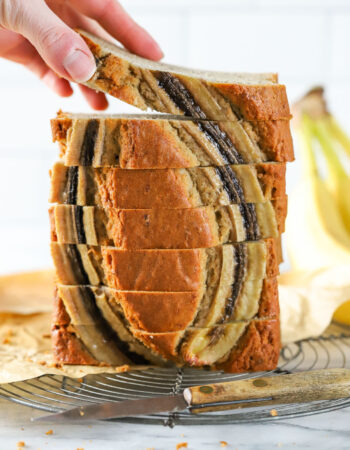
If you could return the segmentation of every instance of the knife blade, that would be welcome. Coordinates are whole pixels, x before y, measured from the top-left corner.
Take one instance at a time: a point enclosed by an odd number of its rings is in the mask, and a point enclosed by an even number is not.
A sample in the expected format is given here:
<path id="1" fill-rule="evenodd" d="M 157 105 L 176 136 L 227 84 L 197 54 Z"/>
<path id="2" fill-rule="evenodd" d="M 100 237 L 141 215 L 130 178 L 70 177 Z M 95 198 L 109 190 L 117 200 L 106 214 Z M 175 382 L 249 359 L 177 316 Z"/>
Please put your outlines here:
<path id="1" fill-rule="evenodd" d="M 84 421 L 127 417 L 137 415 L 145 415 L 166 412 L 174 412 L 186 409 L 188 405 L 183 395 L 178 395 L 164 396 L 117 402 L 107 402 L 96 404 L 85 405 L 77 408 L 70 409 L 61 413 L 57 413 L 32 419 L 32 421 L 43 421 L 66 422 L 72 420 L 77 421 L 82 420 Z"/>
<path id="2" fill-rule="evenodd" d="M 59 413 L 39 417 L 31 420 L 38 421 L 55 422 L 99 420 L 152 414 L 164 412 L 175 412 L 187 409 L 192 413 L 199 413 L 257 406 L 265 406 L 279 404 L 302 403 L 320 400 L 330 400 L 350 397 L 350 369 L 324 369 L 304 372 L 233 381 L 208 385 L 190 387 L 185 389 L 182 394 L 132 400 L 99 403 L 86 405 Z"/>

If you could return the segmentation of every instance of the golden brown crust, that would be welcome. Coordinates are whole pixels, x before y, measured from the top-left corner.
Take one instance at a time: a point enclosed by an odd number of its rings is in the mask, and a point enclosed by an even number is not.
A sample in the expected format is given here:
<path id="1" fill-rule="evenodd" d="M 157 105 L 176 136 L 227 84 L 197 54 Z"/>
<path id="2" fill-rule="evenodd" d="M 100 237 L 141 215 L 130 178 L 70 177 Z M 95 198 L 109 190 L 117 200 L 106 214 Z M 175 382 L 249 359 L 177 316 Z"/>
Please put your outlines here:
<path id="1" fill-rule="evenodd" d="M 68 329 L 64 327 L 60 327 L 56 328 L 53 328 L 51 333 L 52 337 L 52 344 L 54 361 L 57 363 L 77 365 L 99 365 L 101 363 L 92 357 L 82 343 L 74 333 L 68 331 Z"/>
<path id="2" fill-rule="evenodd" d="M 182 210 L 151 210 L 145 211 L 135 210 L 116 210 L 112 213 L 113 216 L 111 229 L 112 235 L 120 237 L 115 241 L 117 247 L 134 249 L 141 248 L 184 248 L 193 248 L 210 247 L 215 246 L 218 242 L 218 238 L 216 232 L 212 228 L 213 217 L 210 210 L 202 208 Z"/>
<path id="3" fill-rule="evenodd" d="M 285 86 L 280 84 L 255 86 L 253 85 L 227 84 L 223 84 L 215 83 L 214 86 L 217 90 L 238 108 L 241 114 L 246 120 L 255 121 L 279 120 L 284 119 L 287 121 L 291 119 L 291 115 Z"/>
<path id="4" fill-rule="evenodd" d="M 243 337 L 239 340 L 238 344 L 231 353 L 227 361 L 216 365 L 214 369 L 222 370 L 233 373 L 240 372 L 261 371 L 272 370 L 276 368 L 278 361 L 281 346 L 280 343 L 280 324 L 278 320 L 270 321 L 255 321 L 250 324 Z"/>
<path id="5" fill-rule="evenodd" d="M 201 292 L 185 292 L 181 293 L 157 292 L 130 292 L 120 291 L 115 293 L 118 302 L 122 305 L 125 316 L 132 327 L 138 329 L 146 331 L 156 332 L 175 331 L 184 329 L 194 320 L 201 297 Z"/>
<path id="6" fill-rule="evenodd" d="M 100 362 L 93 358 L 83 344 L 75 334 L 69 330 L 70 319 L 63 302 L 58 293 L 57 287 L 56 289 L 55 287 L 51 334 L 52 340 L 52 347 L 54 359 L 55 362 L 65 364 L 71 364 L 94 365 L 100 364 Z"/>
<path id="7" fill-rule="evenodd" d="M 279 308 L 278 285 L 277 278 L 271 278 L 269 279 L 264 279 L 263 286 L 261 293 L 259 309 L 257 317 L 262 318 L 275 318 L 279 317 L 280 310 Z"/>
<path id="8" fill-rule="evenodd" d="M 102 250 L 104 258 L 110 270 L 107 276 L 111 287 L 123 290 L 155 290 L 160 291 L 175 290 L 190 291 L 199 289 L 203 281 L 203 260 L 200 249 L 194 249 L 176 252 L 172 250 L 158 251 L 138 251 L 120 252 L 111 248 L 106 248 Z"/>
<path id="9" fill-rule="evenodd" d="M 65 326 L 69 325 L 70 321 L 70 318 L 64 306 L 64 304 L 58 293 L 57 287 L 55 287 L 54 292 L 53 303 L 52 324 L 55 325 L 61 326 Z"/>
<path id="10" fill-rule="evenodd" d="M 187 167 L 191 162 L 183 153 L 178 141 L 175 136 L 168 133 L 161 121 L 143 120 L 130 120 L 132 121 L 123 120 L 120 129 L 120 140 L 121 152 L 120 166 L 130 169 L 134 168 L 169 167 Z"/>
<path id="11" fill-rule="evenodd" d="M 260 148 L 264 149 L 268 161 L 285 161 L 289 162 L 294 160 L 294 155 L 292 135 L 291 135 L 289 122 L 285 120 L 272 120 L 268 121 L 257 121 L 252 124 L 255 132 L 258 137 L 258 144 Z"/>

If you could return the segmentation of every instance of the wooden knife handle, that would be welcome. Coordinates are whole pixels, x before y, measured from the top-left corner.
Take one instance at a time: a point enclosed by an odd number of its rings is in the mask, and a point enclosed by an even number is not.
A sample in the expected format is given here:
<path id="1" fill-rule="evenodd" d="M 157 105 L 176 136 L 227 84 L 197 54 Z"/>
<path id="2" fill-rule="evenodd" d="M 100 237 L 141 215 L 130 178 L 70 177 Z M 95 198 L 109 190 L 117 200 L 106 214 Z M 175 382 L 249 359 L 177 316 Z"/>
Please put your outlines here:
<path id="1" fill-rule="evenodd" d="M 191 408 L 191 412 L 196 413 L 266 405 L 309 402 L 319 400 L 329 400 L 350 397 L 350 369 L 324 369 L 312 371 L 243 380 L 186 388 L 183 395 Z M 216 404 L 221 402 L 237 402 L 230 404 Z"/>

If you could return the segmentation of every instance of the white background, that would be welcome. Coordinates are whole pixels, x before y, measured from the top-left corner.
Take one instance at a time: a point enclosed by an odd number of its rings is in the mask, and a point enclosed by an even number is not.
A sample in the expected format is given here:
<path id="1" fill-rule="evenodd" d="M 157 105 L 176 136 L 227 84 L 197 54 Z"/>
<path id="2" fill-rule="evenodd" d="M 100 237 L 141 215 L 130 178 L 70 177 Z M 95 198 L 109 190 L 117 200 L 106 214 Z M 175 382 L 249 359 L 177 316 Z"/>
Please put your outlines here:
<path id="1" fill-rule="evenodd" d="M 350 61 L 350 2 L 346 0 L 141 0 L 129 0 L 122 3 L 138 22 L 149 30 L 159 42 L 165 53 L 165 61 L 178 64 L 208 69 L 234 71 L 279 71 L 281 82 L 286 84 L 290 100 L 293 101 L 315 84 L 325 85 L 331 109 L 350 132 Z M 49 120 L 59 108 L 72 111 L 88 112 L 89 108 L 78 92 L 71 99 L 62 99 L 55 96 L 30 73 L 10 62 L 0 60 L 0 184 L 1 202 L 0 225 L 0 273 L 40 268 L 51 264 L 48 247 L 49 236 L 47 213 L 47 201 L 49 186 L 48 171 L 57 154 L 57 147 L 51 143 Z M 292 188 L 298 176 L 298 164 L 294 162 L 288 173 L 288 189 Z M 112 98 L 110 111 L 130 112 L 131 108 Z"/>

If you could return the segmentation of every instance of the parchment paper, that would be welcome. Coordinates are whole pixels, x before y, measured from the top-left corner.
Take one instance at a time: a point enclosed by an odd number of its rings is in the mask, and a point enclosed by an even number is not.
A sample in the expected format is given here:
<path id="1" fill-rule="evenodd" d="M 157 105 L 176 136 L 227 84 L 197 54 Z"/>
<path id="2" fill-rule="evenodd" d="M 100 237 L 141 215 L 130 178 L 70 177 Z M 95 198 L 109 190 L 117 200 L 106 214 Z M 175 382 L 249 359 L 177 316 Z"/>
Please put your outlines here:
<path id="1" fill-rule="evenodd" d="M 0 383 L 7 383 L 31 378 L 46 374 L 58 374 L 76 378 L 95 373 L 115 373 L 133 369 L 143 369 L 139 366 L 135 367 L 128 366 L 116 367 L 72 366 L 66 365 L 57 368 L 53 362 L 51 352 L 50 327 L 54 277 L 51 271 L 39 272 L 0 277 Z M 280 293 L 282 339 L 284 343 L 322 334 L 329 324 L 333 314 L 339 305 L 350 299 L 350 266 L 341 266 L 312 272 L 288 273 L 281 276 L 279 289 Z"/>

